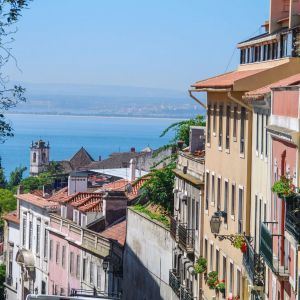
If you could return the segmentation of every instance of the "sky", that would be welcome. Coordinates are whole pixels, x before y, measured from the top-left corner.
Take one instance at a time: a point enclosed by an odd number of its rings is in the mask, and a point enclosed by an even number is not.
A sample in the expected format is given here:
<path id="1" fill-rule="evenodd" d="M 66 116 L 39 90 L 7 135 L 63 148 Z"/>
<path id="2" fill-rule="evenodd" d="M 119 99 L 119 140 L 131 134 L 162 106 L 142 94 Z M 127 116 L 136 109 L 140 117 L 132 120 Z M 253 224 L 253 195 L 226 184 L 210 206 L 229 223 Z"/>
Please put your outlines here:
<path id="1" fill-rule="evenodd" d="M 6 70 L 11 80 L 32 83 L 53 83 L 133 86 L 185 90 L 195 81 L 234 69 L 238 63 L 238 50 L 234 51 L 236 43 L 263 32 L 261 26 L 268 17 L 269 0 L 214 0 L 94 0 L 34 0 L 30 5 L 30 9 L 23 12 L 23 17 L 18 23 L 18 29 L 13 45 L 13 53 L 17 60 L 20 71 L 12 61 L 7 65 Z"/>

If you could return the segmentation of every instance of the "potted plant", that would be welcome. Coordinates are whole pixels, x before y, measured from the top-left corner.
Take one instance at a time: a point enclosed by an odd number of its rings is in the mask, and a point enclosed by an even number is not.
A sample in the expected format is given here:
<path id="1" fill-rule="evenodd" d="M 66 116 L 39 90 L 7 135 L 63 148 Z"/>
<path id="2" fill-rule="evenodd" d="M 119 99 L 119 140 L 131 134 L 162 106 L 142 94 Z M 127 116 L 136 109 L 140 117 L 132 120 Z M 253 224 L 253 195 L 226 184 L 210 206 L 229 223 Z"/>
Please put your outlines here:
<path id="1" fill-rule="evenodd" d="M 207 268 L 207 260 L 201 256 L 201 257 L 198 258 L 194 266 L 194 270 L 196 274 L 201 274 L 206 272 Z"/>
<path id="2" fill-rule="evenodd" d="M 233 242 L 233 246 L 238 249 L 240 249 L 242 253 L 245 253 L 247 250 L 247 245 L 245 241 L 245 237 L 242 235 L 236 235 Z"/>
<path id="3" fill-rule="evenodd" d="M 222 293 L 226 292 L 225 291 L 225 280 L 221 280 L 223 281 L 217 281 L 216 283 L 216 287 L 215 285 L 216 290 L 217 290 Z"/>
<path id="4" fill-rule="evenodd" d="M 292 179 L 290 179 L 285 176 L 281 176 L 279 181 L 274 182 L 274 183 L 272 187 L 272 192 L 276 193 L 280 198 L 293 196 L 295 192 L 295 187 L 292 182 Z"/>
<path id="5" fill-rule="evenodd" d="M 216 287 L 216 285 L 218 281 L 218 272 L 214 271 L 210 271 L 212 272 L 208 273 L 207 278 L 207 284 L 210 289 L 215 289 Z"/>

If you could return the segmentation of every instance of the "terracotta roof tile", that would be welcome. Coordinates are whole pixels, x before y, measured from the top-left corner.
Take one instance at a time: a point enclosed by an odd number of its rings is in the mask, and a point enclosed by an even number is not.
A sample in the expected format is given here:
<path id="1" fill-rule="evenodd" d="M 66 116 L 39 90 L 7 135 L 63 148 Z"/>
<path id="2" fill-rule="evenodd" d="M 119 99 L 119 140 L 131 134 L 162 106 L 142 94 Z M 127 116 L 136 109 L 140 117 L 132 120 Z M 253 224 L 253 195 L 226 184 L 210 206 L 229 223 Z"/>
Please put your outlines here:
<path id="1" fill-rule="evenodd" d="M 68 195 L 68 187 L 64 187 L 66 188 L 63 188 L 53 194 L 49 199 L 50 200 L 56 202 L 64 202 L 68 200 L 68 199 L 72 197 Z"/>
<path id="2" fill-rule="evenodd" d="M 125 190 L 126 185 L 130 182 L 126 179 L 121 179 L 116 181 L 103 185 L 101 189 L 101 190 L 105 191 L 109 191 L 124 190 Z"/>
<path id="3" fill-rule="evenodd" d="M 127 221 L 125 220 L 121 222 L 111 226 L 101 233 L 101 235 L 109 239 L 111 239 L 117 241 L 120 245 L 124 246 L 125 245 L 126 237 L 126 227 Z"/>
<path id="4" fill-rule="evenodd" d="M 287 86 L 298 84 L 300 83 L 300 74 L 296 74 L 292 76 L 290 76 L 281 80 L 268 85 L 261 88 L 257 89 L 253 91 L 247 92 L 244 97 L 244 98 L 256 100 L 254 99 L 260 99 L 266 94 L 270 93 L 272 88 L 278 87 L 282 87 Z"/>
<path id="5" fill-rule="evenodd" d="M 21 194 L 17 195 L 17 198 L 24 201 L 32 204 L 39 207 L 44 208 L 53 208 L 53 209 L 58 207 L 58 204 L 48 199 L 43 198 L 29 193 L 25 194 Z"/>
<path id="6" fill-rule="evenodd" d="M 20 224 L 20 220 L 17 215 L 17 211 L 14 211 L 10 212 L 4 215 L 3 216 L 2 218 L 7 221 L 12 222 L 18 224 Z"/>
<path id="7" fill-rule="evenodd" d="M 134 200 L 139 194 L 140 189 L 146 181 L 148 181 L 150 177 L 151 176 L 147 175 L 143 177 L 134 182 L 131 187 L 132 187 L 131 191 L 126 193 L 127 196 L 129 200 L 130 201 Z"/>
<path id="8" fill-rule="evenodd" d="M 194 87 L 198 89 L 205 88 L 230 88 L 234 85 L 235 81 L 242 79 L 260 72 L 264 70 L 260 70 L 235 71 L 223 74 L 204 80 L 199 81 L 192 85 L 192 87 Z"/>

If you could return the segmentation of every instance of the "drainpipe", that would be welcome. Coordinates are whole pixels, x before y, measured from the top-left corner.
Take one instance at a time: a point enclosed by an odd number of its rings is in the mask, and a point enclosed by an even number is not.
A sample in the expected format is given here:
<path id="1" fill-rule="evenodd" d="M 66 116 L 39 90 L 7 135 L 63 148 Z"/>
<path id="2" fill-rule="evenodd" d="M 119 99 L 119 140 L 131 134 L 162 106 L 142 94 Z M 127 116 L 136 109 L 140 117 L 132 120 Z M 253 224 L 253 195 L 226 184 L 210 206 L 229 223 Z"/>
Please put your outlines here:
<path id="1" fill-rule="evenodd" d="M 207 107 L 205 103 L 201 101 L 192 94 L 192 92 L 199 92 L 201 91 L 193 90 L 188 90 L 189 94 L 189 96 L 193 99 L 199 104 L 206 110 L 207 110 Z"/>
<path id="2" fill-rule="evenodd" d="M 232 95 L 231 91 L 228 91 L 227 94 L 228 98 L 232 100 L 234 102 L 245 108 L 250 111 L 253 112 L 253 108 L 250 106 L 246 104 L 240 100 L 236 98 Z"/>

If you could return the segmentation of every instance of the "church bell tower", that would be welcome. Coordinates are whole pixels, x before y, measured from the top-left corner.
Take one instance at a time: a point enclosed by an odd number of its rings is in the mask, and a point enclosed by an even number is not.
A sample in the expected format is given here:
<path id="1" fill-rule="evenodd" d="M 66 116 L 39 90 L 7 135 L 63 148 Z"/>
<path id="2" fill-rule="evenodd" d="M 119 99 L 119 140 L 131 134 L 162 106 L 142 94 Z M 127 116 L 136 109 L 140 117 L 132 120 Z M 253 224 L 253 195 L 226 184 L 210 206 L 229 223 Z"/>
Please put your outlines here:
<path id="1" fill-rule="evenodd" d="M 32 144 L 30 148 L 30 176 L 36 176 L 43 172 L 49 164 L 49 154 L 50 146 L 48 141 L 47 145 L 43 140 L 39 140 L 35 142 L 32 142 Z"/>

